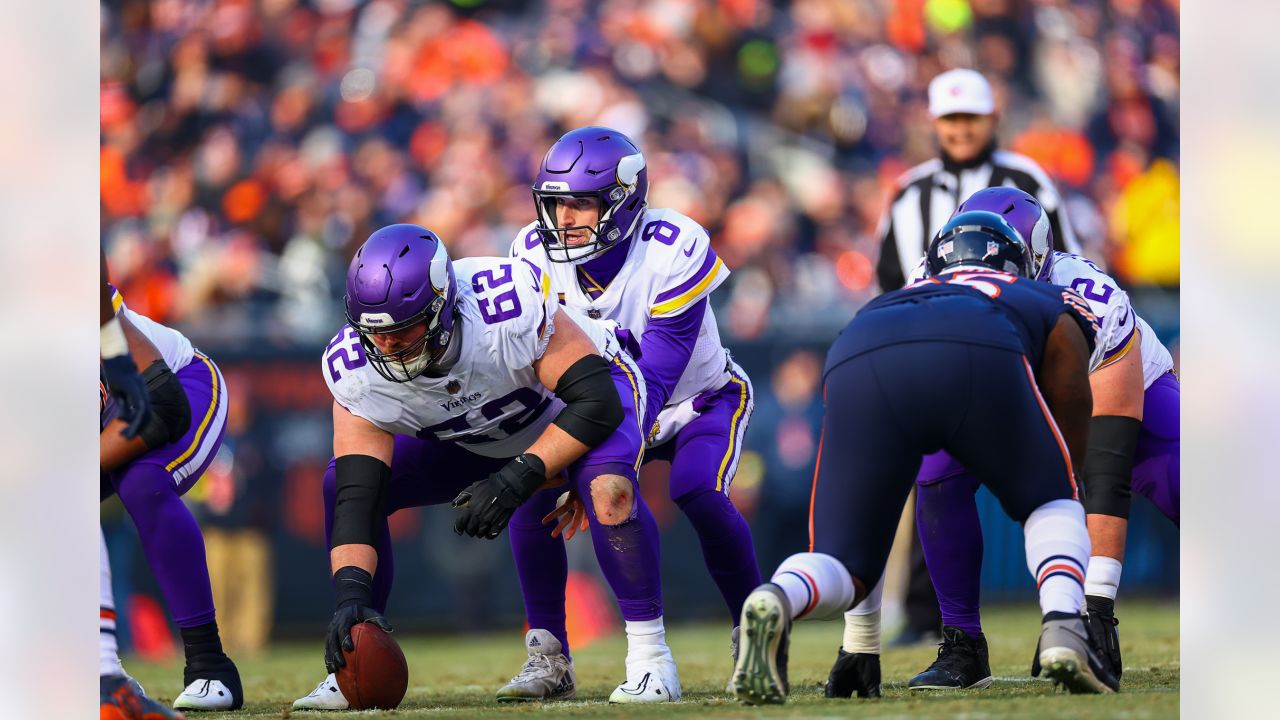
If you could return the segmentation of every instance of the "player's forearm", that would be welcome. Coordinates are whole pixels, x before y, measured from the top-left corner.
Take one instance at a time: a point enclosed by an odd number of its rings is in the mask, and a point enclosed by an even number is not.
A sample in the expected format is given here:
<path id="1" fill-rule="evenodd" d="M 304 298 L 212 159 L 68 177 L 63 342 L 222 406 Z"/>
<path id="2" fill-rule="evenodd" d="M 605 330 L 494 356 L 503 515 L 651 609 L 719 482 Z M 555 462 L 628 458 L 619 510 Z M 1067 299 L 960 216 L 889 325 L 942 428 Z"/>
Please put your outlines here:
<path id="1" fill-rule="evenodd" d="M 525 453 L 537 456 L 545 465 L 545 477 L 552 480 L 591 448 L 573 437 L 553 423 L 547 427 L 528 449 Z"/>
<path id="2" fill-rule="evenodd" d="M 117 317 L 126 338 L 129 352 L 133 359 L 138 370 L 143 371 L 154 362 L 164 359 L 153 343 L 136 327 L 129 320 L 125 313 L 121 313 Z"/>
<path id="3" fill-rule="evenodd" d="M 645 427 L 650 426 L 669 399 L 688 365 L 700 331 L 707 308 L 708 299 L 704 298 L 685 312 L 673 318 L 659 318 L 651 322 L 640 341 L 641 353 L 637 363 L 645 380 L 647 389 L 647 399 L 644 417 Z"/>
<path id="4" fill-rule="evenodd" d="M 336 572 L 343 567 L 352 566 L 358 567 L 373 575 L 377 566 L 377 552 L 373 546 L 364 544 L 346 544 L 334 547 L 330 552 L 331 564 L 331 572 Z"/>

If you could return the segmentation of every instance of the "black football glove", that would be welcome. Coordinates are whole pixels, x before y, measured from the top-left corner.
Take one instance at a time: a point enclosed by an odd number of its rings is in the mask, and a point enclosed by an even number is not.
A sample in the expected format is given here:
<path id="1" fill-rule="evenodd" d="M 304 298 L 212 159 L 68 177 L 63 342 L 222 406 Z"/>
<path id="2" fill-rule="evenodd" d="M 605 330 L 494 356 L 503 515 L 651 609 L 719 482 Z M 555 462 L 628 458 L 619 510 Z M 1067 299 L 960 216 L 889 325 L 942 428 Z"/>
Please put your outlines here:
<path id="1" fill-rule="evenodd" d="M 351 635 L 351 628 L 362 622 L 371 622 L 387 632 L 392 632 L 392 628 L 386 620 L 372 605 L 372 577 L 366 570 L 353 566 L 345 566 L 334 573 L 337 597 L 337 608 L 327 630 L 324 655 L 327 672 L 334 673 L 347 664 L 343 653 L 354 651 Z"/>
<path id="2" fill-rule="evenodd" d="M 489 539 L 497 538 L 505 528 L 516 509 L 546 482 L 544 463 L 537 456 L 526 453 L 514 458 L 496 473 L 467 487 L 452 501 L 452 507 L 459 511 L 455 521 L 454 529 L 457 534 Z"/>
<path id="3" fill-rule="evenodd" d="M 102 369 L 109 392 L 117 399 L 119 410 L 118 417 L 128 424 L 123 431 L 124 437 L 131 439 L 137 435 L 150 418 L 152 410 L 146 383 L 138 372 L 131 356 L 127 354 L 102 360 Z"/>

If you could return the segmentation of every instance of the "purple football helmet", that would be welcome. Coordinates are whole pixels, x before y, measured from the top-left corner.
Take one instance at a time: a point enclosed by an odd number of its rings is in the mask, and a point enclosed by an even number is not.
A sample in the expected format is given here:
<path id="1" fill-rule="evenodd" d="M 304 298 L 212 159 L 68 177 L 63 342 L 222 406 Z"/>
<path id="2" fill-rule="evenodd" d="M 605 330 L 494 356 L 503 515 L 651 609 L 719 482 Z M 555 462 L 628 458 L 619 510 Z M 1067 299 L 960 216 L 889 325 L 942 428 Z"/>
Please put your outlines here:
<path id="1" fill-rule="evenodd" d="M 986 211 L 1001 215 L 1022 237 L 1031 253 L 1032 259 L 1031 278 L 1047 281 L 1053 264 L 1053 235 L 1048 215 L 1035 197 L 1015 187 L 999 186 L 983 189 L 973 194 L 958 207 L 956 213 L 971 211 Z"/>
<path id="2" fill-rule="evenodd" d="M 565 134 L 546 152 L 532 187 L 538 218 L 537 229 L 551 261 L 577 264 L 599 255 L 632 235 L 646 206 L 648 186 L 646 163 L 641 151 L 623 134 L 605 127 L 583 127 Z M 589 197 L 599 200 L 600 216 L 595 227 L 557 227 L 556 207 L 559 199 L 567 197 Z M 568 246 L 566 232 L 576 230 L 588 230 L 590 240 L 580 245 Z"/>
<path id="3" fill-rule="evenodd" d="M 358 333 L 367 358 L 381 376 L 395 382 L 406 382 L 420 375 L 444 354 L 452 335 L 458 293 L 452 264 L 442 241 L 431 231 L 413 224 L 397 224 L 384 227 L 373 233 L 358 250 L 349 267 L 344 301 L 348 324 Z M 371 336 L 396 333 L 413 327 L 425 322 L 425 333 L 406 346 L 384 353 L 371 341 Z"/>

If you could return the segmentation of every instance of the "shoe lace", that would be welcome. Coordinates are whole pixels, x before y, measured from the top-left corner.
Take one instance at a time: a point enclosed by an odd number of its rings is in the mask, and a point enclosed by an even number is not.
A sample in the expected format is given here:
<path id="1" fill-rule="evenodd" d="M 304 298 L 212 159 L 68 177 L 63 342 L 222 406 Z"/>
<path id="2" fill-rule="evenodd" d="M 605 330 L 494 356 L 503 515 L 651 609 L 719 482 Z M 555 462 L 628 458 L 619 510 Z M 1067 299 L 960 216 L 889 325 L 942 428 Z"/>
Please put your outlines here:
<path id="1" fill-rule="evenodd" d="M 938 658 L 930 665 L 930 670 L 937 669 L 941 670 L 956 671 L 962 670 L 966 662 L 965 654 L 959 651 L 964 643 L 964 639 L 953 635 L 944 635 L 943 640 L 939 643 Z"/>
<path id="2" fill-rule="evenodd" d="M 555 669 L 555 664 L 550 656 L 540 653 L 536 653 L 529 656 L 529 657 L 519 674 L 511 679 L 511 683 L 535 679 L 541 675 L 552 673 Z"/>

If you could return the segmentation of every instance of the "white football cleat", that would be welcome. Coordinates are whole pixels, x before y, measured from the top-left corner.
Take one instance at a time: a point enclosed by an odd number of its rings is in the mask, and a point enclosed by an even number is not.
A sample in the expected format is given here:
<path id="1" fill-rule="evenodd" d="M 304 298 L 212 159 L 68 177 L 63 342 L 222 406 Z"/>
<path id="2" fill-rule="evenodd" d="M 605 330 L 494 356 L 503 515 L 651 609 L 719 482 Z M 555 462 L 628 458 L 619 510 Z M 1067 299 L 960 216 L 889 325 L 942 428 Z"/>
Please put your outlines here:
<path id="1" fill-rule="evenodd" d="M 176 698 L 173 705 L 174 709 L 183 710 L 230 710 L 236 708 L 236 700 L 231 690 L 220 680 L 202 679 L 197 679 L 186 687 L 182 693 Z"/>
<path id="2" fill-rule="evenodd" d="M 291 709 L 298 710 L 349 710 L 349 703 L 336 683 L 336 676 L 331 673 L 323 680 L 307 695 L 294 701 Z"/>
<path id="3" fill-rule="evenodd" d="M 575 699 L 576 695 L 576 674 L 571 661 L 565 657 L 561 643 L 548 630 L 532 629 L 526 633 L 525 642 L 528 658 L 521 671 L 497 692 L 497 699 L 501 702 L 516 702 Z"/>
<path id="4" fill-rule="evenodd" d="M 679 701 L 683 695 L 675 661 L 668 646 L 663 644 L 636 647 L 630 650 L 626 660 L 627 680 L 613 691 L 609 699 L 609 703 L 659 703 Z"/>

